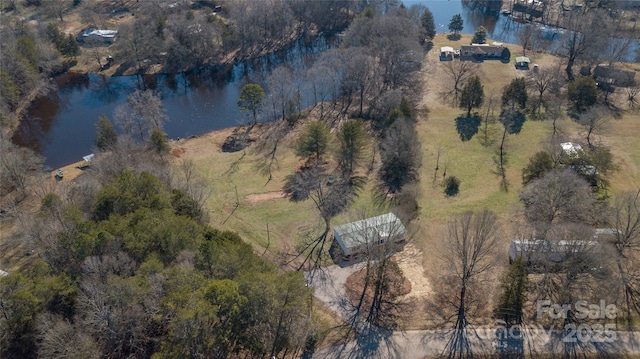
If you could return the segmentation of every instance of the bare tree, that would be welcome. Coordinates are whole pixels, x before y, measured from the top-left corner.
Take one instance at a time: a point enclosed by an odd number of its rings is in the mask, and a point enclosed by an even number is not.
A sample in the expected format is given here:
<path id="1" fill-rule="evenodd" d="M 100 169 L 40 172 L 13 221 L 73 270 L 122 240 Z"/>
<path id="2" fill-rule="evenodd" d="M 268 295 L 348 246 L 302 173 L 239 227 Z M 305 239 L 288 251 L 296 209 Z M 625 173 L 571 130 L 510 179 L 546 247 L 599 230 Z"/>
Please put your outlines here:
<path id="1" fill-rule="evenodd" d="M 570 31 L 566 31 L 562 44 L 564 55 L 567 59 L 567 64 L 565 70 L 569 80 L 574 81 L 573 68 L 577 60 L 589 54 L 600 39 L 602 35 L 598 26 L 593 25 L 599 22 L 600 16 L 606 16 L 595 11 L 591 11 L 587 13 L 583 13 L 578 11 L 572 11 L 567 14 L 563 14 L 562 26 Z"/>
<path id="2" fill-rule="evenodd" d="M 567 168 L 548 171 L 542 178 L 532 181 L 525 187 L 520 195 L 520 199 L 525 205 L 525 217 L 532 223 L 552 224 L 558 222 L 570 222 L 579 223 L 590 222 L 593 214 L 594 203 L 588 183 L 571 169 Z"/>
<path id="3" fill-rule="evenodd" d="M 40 344 L 38 346 L 38 357 L 47 359 L 80 357 L 90 359 L 97 359 L 102 357 L 98 344 L 92 337 L 85 332 L 81 326 L 73 324 L 66 320 L 49 314 L 46 314 L 39 318 L 37 325 L 39 333 Z"/>
<path id="4" fill-rule="evenodd" d="M 28 194 L 28 185 L 30 180 L 35 173 L 40 170 L 42 163 L 42 159 L 31 150 L 27 148 L 15 146 L 7 137 L 0 135 L 0 195 L 3 196 L 16 189 L 18 194 L 16 198 L 18 202 L 26 198 Z"/>
<path id="5" fill-rule="evenodd" d="M 496 263 L 495 252 L 502 237 L 502 231 L 495 214 L 486 209 L 478 213 L 468 212 L 454 217 L 448 222 L 444 240 L 442 244 L 442 257 L 446 269 L 451 275 L 451 284 L 455 285 L 456 290 L 454 307 L 455 311 L 449 312 L 449 323 L 453 326 L 442 356 L 448 358 L 473 358 L 473 353 L 469 337 L 471 329 L 469 325 L 472 319 L 468 310 L 471 304 L 470 292 L 473 286 L 479 285 Z M 489 294 L 485 289 L 484 295 Z"/>
<path id="6" fill-rule="evenodd" d="M 108 56 L 108 51 L 107 46 L 102 38 L 96 37 L 91 37 L 83 41 L 84 50 L 91 54 L 91 57 L 96 60 L 99 66 L 100 72 L 103 68 L 103 60 L 106 60 L 106 56 Z"/>
<path id="7" fill-rule="evenodd" d="M 347 57 L 347 66 L 341 86 L 342 92 L 347 97 L 347 101 L 350 103 L 353 96 L 357 96 L 358 106 L 359 109 L 358 116 L 362 116 L 364 104 L 366 99 L 376 95 L 376 91 L 379 91 L 380 83 L 380 71 L 379 66 L 373 57 L 366 54 L 359 48 L 351 49 Z"/>
<path id="8" fill-rule="evenodd" d="M 616 261 L 617 273 L 619 277 L 619 289 L 622 295 L 626 317 L 626 323 L 629 328 L 633 324 L 632 311 L 640 315 L 640 271 L 637 265 L 640 255 L 640 190 L 635 192 L 627 192 L 616 198 L 609 221 L 614 239 L 614 246 L 617 256 Z"/>
<path id="9" fill-rule="evenodd" d="M 596 147 L 594 143 L 594 136 L 604 134 L 608 130 L 611 113 L 606 108 L 600 107 L 593 107 L 586 113 L 579 115 L 577 121 L 583 128 L 585 132 L 585 138 L 590 149 L 594 149 Z"/>
<path id="10" fill-rule="evenodd" d="M 56 1 L 45 1 L 44 4 L 46 10 L 51 16 L 59 18 L 60 22 L 64 21 L 64 16 L 67 11 L 71 7 L 72 1 L 70 0 L 58 0 Z"/>
<path id="11" fill-rule="evenodd" d="M 417 23 L 410 20 L 399 12 L 378 18 L 361 18 L 354 21 L 345 35 L 343 42 L 348 47 L 361 47 L 367 49 L 369 55 L 377 59 L 381 69 L 382 85 L 384 89 L 395 89 L 399 86 L 407 83 L 410 78 L 409 74 L 414 70 L 410 64 L 415 64 L 419 66 L 422 56 L 422 50 L 420 46 L 420 29 Z"/>
<path id="12" fill-rule="evenodd" d="M 333 96 L 335 99 L 335 91 L 337 87 L 336 80 L 339 77 L 337 72 L 333 66 L 330 66 L 322 61 L 318 61 L 307 71 L 306 75 L 308 80 L 311 84 L 311 88 L 314 98 L 314 103 L 320 106 L 320 120 L 324 119 L 325 111 L 325 102 Z"/>
<path id="13" fill-rule="evenodd" d="M 303 260 L 297 269 L 302 269 L 306 265 L 317 268 L 324 253 L 327 237 L 330 227 L 330 222 L 332 218 L 346 210 L 358 195 L 358 191 L 364 186 L 364 179 L 356 177 L 343 178 L 339 177 L 329 181 L 330 174 L 324 164 L 319 161 L 315 161 L 309 166 L 301 169 L 286 178 L 283 191 L 291 201 L 298 202 L 311 199 L 324 223 L 324 231 L 320 236 L 313 238 L 305 243 L 302 248 L 294 257 L 294 260 L 302 256 Z"/>
<path id="14" fill-rule="evenodd" d="M 288 67 L 282 66 L 275 69 L 271 72 L 267 81 L 268 85 L 268 98 L 271 103 L 273 110 L 273 115 L 275 119 L 279 118 L 283 119 L 287 119 L 287 111 L 289 102 L 293 100 L 295 95 L 295 88 L 292 80 L 293 75 L 291 71 Z"/>
<path id="15" fill-rule="evenodd" d="M 523 24 L 517 32 L 517 36 L 519 43 L 522 47 L 522 52 L 523 56 L 526 56 L 526 50 L 531 49 L 534 36 L 535 36 L 534 32 L 533 25 L 529 24 Z"/>
<path id="16" fill-rule="evenodd" d="M 536 314 L 536 322 L 561 329 L 549 334 L 551 350 L 561 352 L 564 358 L 582 358 L 585 354 L 596 350 L 607 353 L 607 343 L 594 343 L 588 340 L 563 340 L 571 336 L 572 328 L 577 328 L 584 324 L 595 324 L 604 325 L 602 317 L 595 318 L 579 315 L 575 304 L 581 300 L 591 304 L 603 301 L 610 303 L 613 284 L 610 279 L 611 255 L 604 244 L 595 240 L 593 228 L 582 224 L 566 223 L 552 225 L 542 233 L 534 231 L 529 238 L 538 238 L 529 242 L 527 253 L 528 271 L 538 274 L 530 277 L 530 291 L 534 296 L 534 304 L 537 308 L 529 311 Z M 568 305 L 567 310 L 558 316 L 548 316 L 544 308 L 549 305 Z"/>
<path id="17" fill-rule="evenodd" d="M 527 78 L 527 88 L 535 91 L 535 95 L 532 107 L 534 112 L 538 112 L 539 114 L 541 108 L 547 109 L 547 105 L 545 100 L 545 96 L 550 90 L 552 91 L 559 83 L 559 73 L 557 69 L 547 68 L 542 68 L 530 72 Z"/>
<path id="18" fill-rule="evenodd" d="M 121 105 L 116 108 L 114 112 L 115 122 L 122 128 L 124 133 L 130 135 L 137 134 L 144 142 L 145 134 L 149 133 L 155 128 L 162 130 L 163 123 L 168 119 L 160 97 L 151 90 L 141 91 L 137 90 L 128 96 L 126 105 Z"/>
<path id="19" fill-rule="evenodd" d="M 629 108 L 631 109 L 635 109 L 638 104 L 639 100 L 638 101 L 638 96 L 640 93 L 640 86 L 631 86 L 633 87 L 628 87 L 626 88 L 627 96 L 627 103 Z"/>
<path id="20" fill-rule="evenodd" d="M 138 71 L 144 67 L 144 61 L 149 57 L 158 53 L 160 39 L 154 34 L 153 24 L 146 20 L 138 19 L 131 24 L 127 23 L 120 27 L 118 36 L 119 38 L 115 45 L 121 57 L 135 60 Z"/>
<path id="21" fill-rule="evenodd" d="M 411 239 L 411 235 L 399 220 L 389 221 L 387 216 L 367 218 L 362 214 L 359 220 L 350 223 L 356 236 L 356 247 L 363 251 L 360 257 L 364 258 L 365 266 L 362 271 L 364 275 L 362 286 L 352 297 L 357 296 L 350 320 L 352 329 L 356 329 L 360 327 L 358 322 L 362 321 L 368 325 L 384 328 L 393 328 L 402 314 L 405 304 L 397 300 L 402 289 L 404 277 L 401 270 L 393 259 L 391 254 L 399 250 Z M 383 229 L 384 234 L 372 228 Z"/>
<path id="22" fill-rule="evenodd" d="M 451 82 L 451 88 L 447 95 L 454 94 L 454 101 L 457 105 L 458 100 L 458 96 L 467 80 L 473 76 L 478 75 L 480 70 L 478 64 L 471 61 L 448 61 L 444 66 L 443 70 Z"/>

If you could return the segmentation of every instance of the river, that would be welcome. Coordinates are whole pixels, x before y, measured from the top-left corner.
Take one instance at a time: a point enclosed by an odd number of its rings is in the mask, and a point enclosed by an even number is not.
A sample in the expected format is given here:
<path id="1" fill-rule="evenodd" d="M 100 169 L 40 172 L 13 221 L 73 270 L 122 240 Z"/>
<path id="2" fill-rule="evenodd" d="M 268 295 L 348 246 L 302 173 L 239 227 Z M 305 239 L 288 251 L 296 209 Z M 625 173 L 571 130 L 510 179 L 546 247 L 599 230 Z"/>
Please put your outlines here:
<path id="1" fill-rule="evenodd" d="M 211 68 L 186 74 L 107 77 L 96 74 L 65 74 L 53 80 L 56 89 L 45 96 L 39 98 L 31 105 L 13 138 L 15 143 L 31 148 L 44 157 L 46 166 L 53 169 L 63 165 L 81 160 L 83 155 L 91 154 L 95 139 L 95 126 L 98 116 L 104 114 L 111 118 L 116 107 L 124 103 L 128 94 L 139 88 L 151 88 L 161 94 L 169 119 L 163 128 L 170 138 L 195 136 L 213 130 L 237 126 L 244 118 L 236 103 L 240 89 L 248 79 L 259 82 L 274 68 L 284 63 L 295 69 L 300 69 L 313 61 L 314 55 L 331 47 L 333 42 L 319 37 L 311 46 L 305 46 L 300 40 L 287 50 L 227 68 Z M 487 29 L 489 38 L 499 41 L 515 43 L 519 25 L 503 15 L 489 15 L 463 5 L 461 0 L 405 0 L 405 5 L 421 4 L 427 6 L 433 13 L 438 33 L 448 32 L 447 26 L 452 16 L 460 12 L 464 21 L 463 33 L 473 33 L 480 24 Z M 308 95 L 302 105 L 311 105 L 311 99 Z"/>

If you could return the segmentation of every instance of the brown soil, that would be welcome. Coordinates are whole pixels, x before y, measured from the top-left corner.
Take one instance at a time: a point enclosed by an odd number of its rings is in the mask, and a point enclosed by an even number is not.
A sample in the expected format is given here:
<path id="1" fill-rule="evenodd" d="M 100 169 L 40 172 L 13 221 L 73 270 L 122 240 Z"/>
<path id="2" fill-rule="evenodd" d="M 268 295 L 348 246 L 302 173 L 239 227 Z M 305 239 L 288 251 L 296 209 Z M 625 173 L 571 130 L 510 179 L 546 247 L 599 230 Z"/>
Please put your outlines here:
<path id="1" fill-rule="evenodd" d="M 395 259 L 399 266 L 405 278 L 409 281 L 411 290 L 406 294 L 400 297 L 399 299 L 422 299 L 427 297 L 434 292 L 429 281 L 424 272 L 425 272 L 424 268 L 422 264 L 423 259 L 423 255 L 417 247 L 412 244 L 407 244 L 402 252 L 396 254 Z"/>
<path id="2" fill-rule="evenodd" d="M 283 199 L 285 198 L 285 194 L 283 192 L 279 191 L 274 191 L 272 192 L 261 193 L 251 194 L 247 195 L 244 199 L 244 202 L 246 202 L 250 204 L 254 204 L 259 203 L 266 201 L 278 199 Z"/>
<path id="3" fill-rule="evenodd" d="M 171 151 L 171 155 L 177 158 L 180 158 L 182 154 L 183 154 L 187 151 L 184 148 L 180 147 L 173 147 Z"/>
<path id="4" fill-rule="evenodd" d="M 345 286 L 348 299 L 353 303 L 357 303 L 364 288 L 366 272 L 366 268 L 364 268 L 352 274 L 347 280 Z M 405 295 L 411 292 L 412 288 L 411 283 L 403 272 L 400 278 L 391 278 L 390 282 L 393 283 L 402 282 L 400 290 L 395 293 L 390 293 L 389 297 L 397 298 Z M 369 287 L 365 296 L 370 298 L 373 294 L 371 292 L 371 287 Z M 391 260 L 397 261 L 397 257 Z"/>

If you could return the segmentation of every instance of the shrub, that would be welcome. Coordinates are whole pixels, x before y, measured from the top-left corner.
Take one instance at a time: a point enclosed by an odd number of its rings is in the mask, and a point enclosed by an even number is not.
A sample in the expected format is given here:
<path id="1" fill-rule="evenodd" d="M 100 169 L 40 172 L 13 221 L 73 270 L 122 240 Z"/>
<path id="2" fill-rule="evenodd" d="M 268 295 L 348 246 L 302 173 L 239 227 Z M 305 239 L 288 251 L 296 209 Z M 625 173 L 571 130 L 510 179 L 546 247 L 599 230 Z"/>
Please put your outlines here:
<path id="1" fill-rule="evenodd" d="M 457 195 L 459 191 L 459 187 L 461 182 L 457 177 L 453 176 L 450 176 L 445 179 L 444 184 L 445 189 L 444 191 L 445 195 L 449 196 L 449 197 Z"/>

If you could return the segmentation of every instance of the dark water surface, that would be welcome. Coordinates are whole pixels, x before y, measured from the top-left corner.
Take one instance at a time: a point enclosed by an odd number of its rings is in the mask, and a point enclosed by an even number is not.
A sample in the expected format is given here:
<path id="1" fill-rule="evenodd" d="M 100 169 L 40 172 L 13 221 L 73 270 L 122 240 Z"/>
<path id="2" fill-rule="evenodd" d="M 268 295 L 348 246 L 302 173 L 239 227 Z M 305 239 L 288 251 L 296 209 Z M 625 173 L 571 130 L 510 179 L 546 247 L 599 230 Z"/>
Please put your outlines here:
<path id="1" fill-rule="evenodd" d="M 188 73 L 135 76 L 122 76 L 108 77 L 96 74 L 80 74 L 68 73 L 53 79 L 54 90 L 35 100 L 28 110 L 13 138 L 14 143 L 28 147 L 45 157 L 45 165 L 54 168 L 78 161 L 91 152 L 95 141 L 95 124 L 102 113 L 113 119 L 114 108 L 126 102 L 127 95 L 138 89 L 152 89 L 161 95 L 169 119 L 164 125 L 164 130 L 170 138 L 187 137 L 215 130 L 236 126 L 246 120 L 245 114 L 241 113 L 237 105 L 237 101 L 241 87 L 249 81 L 260 82 L 275 68 L 284 64 L 296 69 L 305 68 L 311 64 L 316 54 L 330 48 L 333 40 L 320 37 L 307 47 L 300 40 L 290 49 L 248 62 L 222 68 L 205 69 Z M 308 106 L 312 104 L 309 94 L 303 94 L 303 105 Z"/>

